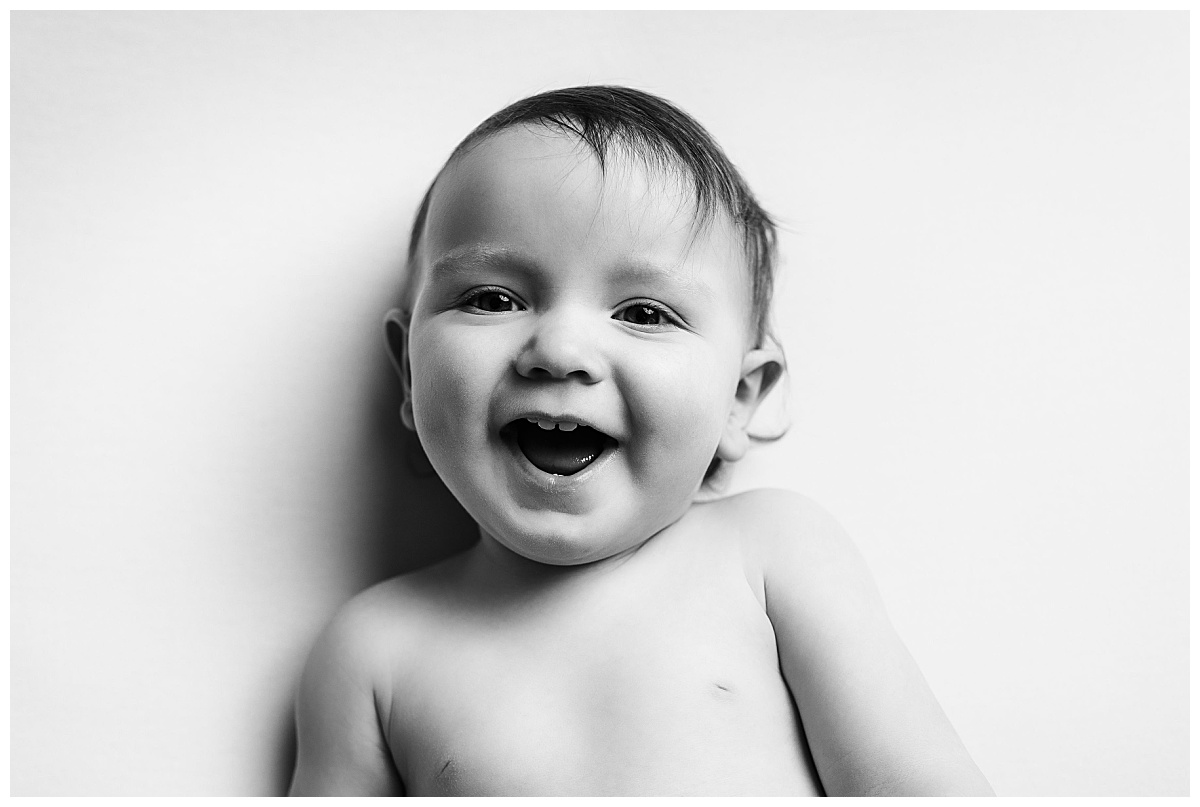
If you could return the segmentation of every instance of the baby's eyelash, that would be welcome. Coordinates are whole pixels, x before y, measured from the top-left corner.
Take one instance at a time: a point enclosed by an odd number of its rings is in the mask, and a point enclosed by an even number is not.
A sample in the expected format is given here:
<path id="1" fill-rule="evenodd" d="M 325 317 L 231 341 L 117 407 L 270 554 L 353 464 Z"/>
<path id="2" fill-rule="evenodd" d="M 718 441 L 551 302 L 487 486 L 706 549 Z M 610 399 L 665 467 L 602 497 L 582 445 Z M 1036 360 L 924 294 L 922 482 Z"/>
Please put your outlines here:
<path id="1" fill-rule="evenodd" d="M 464 307 L 487 313 L 503 313 L 518 310 L 522 307 L 514 295 L 501 287 L 484 287 L 475 289 L 462 297 L 458 305 Z"/>
<path id="2" fill-rule="evenodd" d="M 682 327 L 682 322 L 671 310 L 660 304 L 649 300 L 636 300 L 622 306 L 613 316 L 613 318 L 639 328 L 645 328 Z"/>

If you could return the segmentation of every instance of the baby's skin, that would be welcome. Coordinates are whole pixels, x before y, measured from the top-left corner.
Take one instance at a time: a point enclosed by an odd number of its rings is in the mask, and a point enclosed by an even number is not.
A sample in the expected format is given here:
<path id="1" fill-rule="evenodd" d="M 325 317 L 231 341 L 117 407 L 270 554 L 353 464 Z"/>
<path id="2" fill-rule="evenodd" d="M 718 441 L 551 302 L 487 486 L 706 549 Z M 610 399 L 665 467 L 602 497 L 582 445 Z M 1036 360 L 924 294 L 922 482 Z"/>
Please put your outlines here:
<path id="1" fill-rule="evenodd" d="M 788 491 L 760 490 L 717 499 L 706 488 L 705 473 L 714 457 L 733 464 L 746 452 L 748 421 L 780 369 L 780 356 L 757 344 L 749 326 L 749 283 L 733 228 L 717 217 L 699 227 L 683 183 L 635 159 L 613 157 L 605 169 L 570 135 L 521 127 L 490 137 L 445 170 L 432 196 L 413 311 L 391 319 L 402 343 L 392 345 L 410 402 L 404 414 L 443 480 L 480 526 L 479 543 L 430 568 L 382 582 L 347 603 L 319 638 L 302 677 L 297 710 L 299 750 L 292 794 L 525 795 L 785 795 L 986 794 L 991 793 L 892 627 L 863 561 L 840 527 L 811 501 Z M 586 458 L 556 455 L 556 444 L 586 451 L 590 434 L 602 440 Z"/>

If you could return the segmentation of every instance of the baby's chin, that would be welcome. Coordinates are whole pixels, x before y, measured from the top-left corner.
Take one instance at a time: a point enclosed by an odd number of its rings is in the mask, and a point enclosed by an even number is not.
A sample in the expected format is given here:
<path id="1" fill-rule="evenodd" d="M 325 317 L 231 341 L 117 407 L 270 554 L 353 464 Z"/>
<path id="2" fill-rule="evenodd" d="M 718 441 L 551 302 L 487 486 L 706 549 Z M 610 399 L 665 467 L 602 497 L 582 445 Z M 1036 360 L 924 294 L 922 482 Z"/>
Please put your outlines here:
<path id="1" fill-rule="evenodd" d="M 661 531 L 680 519 L 692 504 L 691 497 L 681 497 L 677 505 L 668 512 L 641 513 L 642 518 L 621 519 L 622 523 L 586 517 L 580 518 L 560 513 L 524 513 L 529 518 L 502 518 L 496 521 L 479 521 L 481 535 L 518 557 L 542 565 L 560 567 L 584 566 L 620 558 L 635 551 Z"/>
<path id="2" fill-rule="evenodd" d="M 591 540 L 579 540 L 565 536 L 552 534 L 532 536 L 506 534 L 502 531 L 493 532 L 481 528 L 484 538 L 490 537 L 506 550 L 523 559 L 542 565 L 560 567 L 584 566 L 630 554 L 653 535 L 635 536 L 629 539 Z"/>

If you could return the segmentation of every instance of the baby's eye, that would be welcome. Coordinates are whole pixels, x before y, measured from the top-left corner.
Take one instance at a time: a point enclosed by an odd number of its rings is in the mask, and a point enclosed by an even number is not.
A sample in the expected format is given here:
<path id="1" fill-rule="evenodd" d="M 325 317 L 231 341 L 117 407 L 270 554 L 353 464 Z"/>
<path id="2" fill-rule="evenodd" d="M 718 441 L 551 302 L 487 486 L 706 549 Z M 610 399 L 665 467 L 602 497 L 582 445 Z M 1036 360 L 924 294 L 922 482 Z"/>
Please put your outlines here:
<path id="1" fill-rule="evenodd" d="M 614 315 L 614 319 L 638 326 L 649 327 L 661 327 L 675 324 L 674 318 L 664 308 L 646 303 L 639 302 L 627 306 L 621 309 Z"/>
<path id="2" fill-rule="evenodd" d="M 500 313 L 518 310 L 519 306 L 514 298 L 504 291 L 497 289 L 482 289 L 474 292 L 466 297 L 461 304 L 465 307 L 489 313 Z"/>

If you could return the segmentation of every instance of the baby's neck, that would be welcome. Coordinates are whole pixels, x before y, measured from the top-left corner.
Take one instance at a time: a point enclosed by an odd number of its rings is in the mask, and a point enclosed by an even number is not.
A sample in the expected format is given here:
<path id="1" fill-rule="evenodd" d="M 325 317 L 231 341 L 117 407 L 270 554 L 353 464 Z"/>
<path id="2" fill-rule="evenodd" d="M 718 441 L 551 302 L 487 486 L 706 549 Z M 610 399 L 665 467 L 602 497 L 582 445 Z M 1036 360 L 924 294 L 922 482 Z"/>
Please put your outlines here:
<path id="1" fill-rule="evenodd" d="M 505 546 L 480 527 L 480 541 L 473 549 L 468 572 L 478 583 L 494 591 L 547 592 L 564 587 L 571 587 L 609 574 L 626 564 L 653 536 L 615 555 L 587 563 L 568 565 L 547 564 L 524 557 Z"/>

